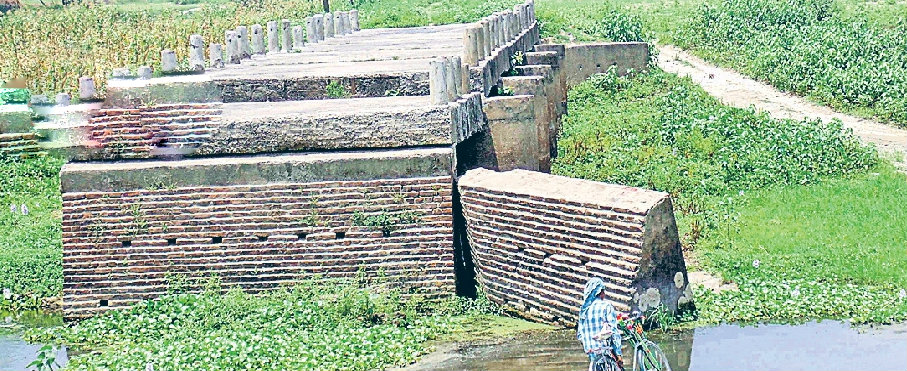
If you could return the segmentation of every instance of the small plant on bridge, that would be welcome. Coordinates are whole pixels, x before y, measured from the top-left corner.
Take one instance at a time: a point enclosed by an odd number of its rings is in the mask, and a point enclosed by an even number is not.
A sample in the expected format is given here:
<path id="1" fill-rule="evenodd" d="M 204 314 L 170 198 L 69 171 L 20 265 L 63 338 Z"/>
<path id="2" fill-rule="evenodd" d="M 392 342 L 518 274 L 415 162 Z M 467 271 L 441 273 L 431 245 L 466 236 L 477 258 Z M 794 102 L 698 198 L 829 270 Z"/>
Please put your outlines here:
<path id="1" fill-rule="evenodd" d="M 400 229 L 403 225 L 416 223 L 420 221 L 422 214 L 416 211 L 390 212 L 384 211 L 372 214 L 367 214 L 361 211 L 358 211 L 353 214 L 352 221 L 353 225 L 380 228 L 385 237 L 389 237 L 392 232 Z"/>
<path id="2" fill-rule="evenodd" d="M 326 96 L 333 99 L 346 98 L 350 97 L 351 95 L 347 89 L 341 84 L 337 81 L 331 81 L 326 87 Z"/>

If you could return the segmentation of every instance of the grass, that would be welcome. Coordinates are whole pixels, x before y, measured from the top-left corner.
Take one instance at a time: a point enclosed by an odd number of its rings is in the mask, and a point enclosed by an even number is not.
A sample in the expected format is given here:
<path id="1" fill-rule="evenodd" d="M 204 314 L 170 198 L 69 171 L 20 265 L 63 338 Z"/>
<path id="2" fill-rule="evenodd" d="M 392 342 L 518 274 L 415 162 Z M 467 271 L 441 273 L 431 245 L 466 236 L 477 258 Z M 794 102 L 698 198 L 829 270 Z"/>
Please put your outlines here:
<path id="1" fill-rule="evenodd" d="M 619 78 L 612 74 L 598 76 L 570 91 L 571 112 L 565 117 L 558 145 L 559 153 L 553 165 L 553 172 L 572 177 L 637 186 L 669 192 L 674 196 L 685 245 L 690 246 L 729 215 L 728 208 L 740 192 L 780 184 L 804 184 L 814 182 L 828 176 L 837 176 L 864 171 L 875 164 L 877 159 L 874 151 L 861 145 L 853 136 L 844 134 L 839 124 L 825 125 L 818 121 L 775 120 L 763 113 L 724 106 L 689 80 L 655 69 L 632 78 Z"/>
<path id="2" fill-rule="evenodd" d="M 464 0 L 448 1 L 426 0 L 358 0 L 354 6 L 360 10 L 360 23 L 363 28 L 380 28 L 419 27 L 419 26 L 474 22 L 494 12 L 512 8 L 522 1 L 514 0 Z"/>
<path id="3" fill-rule="evenodd" d="M 0 156 L 0 242 L 0 289 L 9 289 L 14 297 L 11 301 L 0 296 L 0 308 L 35 308 L 41 306 L 43 299 L 60 295 L 62 289 L 61 206 L 62 202 L 59 191 L 59 171 L 63 161 L 52 156 L 26 160 Z"/>
<path id="4" fill-rule="evenodd" d="M 451 299 L 433 303 L 414 297 L 403 299 L 398 292 L 377 292 L 364 289 L 357 283 L 349 281 L 314 281 L 256 296 L 234 290 L 222 295 L 218 289 L 216 280 L 211 280 L 208 291 L 200 294 L 172 293 L 157 300 L 143 302 L 126 311 L 114 311 L 65 327 L 32 330 L 25 335 L 31 341 L 66 345 L 82 351 L 71 356 L 67 370 L 120 370 L 124 369 L 193 370 L 370 370 L 409 364 L 430 350 L 429 341 L 445 338 L 474 339 L 479 333 L 497 336 L 519 330 L 544 328 L 521 321 L 499 319 L 497 310 L 486 300 Z"/>
<path id="5" fill-rule="evenodd" d="M 838 125 L 809 121 L 775 120 L 762 113 L 724 106 L 690 81 L 656 70 L 621 79 L 611 74 L 594 77 L 570 92 L 571 111 L 565 118 L 553 171 L 562 175 L 637 186 L 670 192 L 675 197 L 675 209 L 687 256 L 694 256 L 703 269 L 722 274 L 725 279 L 737 283 L 739 290 L 718 293 L 696 289 L 697 325 L 725 322 L 791 322 L 830 318 L 879 323 L 907 320 L 907 223 L 907 211 L 902 205 L 907 196 L 907 179 Z"/>

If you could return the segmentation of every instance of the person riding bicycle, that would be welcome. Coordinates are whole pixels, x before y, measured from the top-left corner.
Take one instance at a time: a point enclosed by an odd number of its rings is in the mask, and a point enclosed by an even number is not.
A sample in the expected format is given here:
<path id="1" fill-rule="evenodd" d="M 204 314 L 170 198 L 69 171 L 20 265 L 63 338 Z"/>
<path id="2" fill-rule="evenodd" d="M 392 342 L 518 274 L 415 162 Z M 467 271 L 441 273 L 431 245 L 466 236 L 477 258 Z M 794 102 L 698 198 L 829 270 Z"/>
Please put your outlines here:
<path id="1" fill-rule="evenodd" d="M 577 339 L 582 343 L 585 353 L 590 357 L 590 371 L 594 370 L 595 363 L 607 350 L 609 336 L 611 340 L 611 346 L 618 365 L 622 370 L 623 364 L 621 349 L 621 336 L 617 326 L 617 318 L 616 311 L 612 304 L 605 299 L 605 289 L 604 282 L 599 278 L 593 278 L 587 282 L 584 291 L 584 302 L 580 308 L 577 329 Z"/>

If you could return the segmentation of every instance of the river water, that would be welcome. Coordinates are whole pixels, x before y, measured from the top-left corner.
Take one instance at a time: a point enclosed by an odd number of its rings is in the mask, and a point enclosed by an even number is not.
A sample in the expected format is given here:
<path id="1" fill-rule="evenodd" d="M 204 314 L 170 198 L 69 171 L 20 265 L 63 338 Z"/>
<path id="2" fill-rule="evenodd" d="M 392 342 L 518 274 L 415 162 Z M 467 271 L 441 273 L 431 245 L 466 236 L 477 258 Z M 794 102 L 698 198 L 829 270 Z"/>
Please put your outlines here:
<path id="1" fill-rule="evenodd" d="M 824 321 L 795 325 L 768 325 L 750 326 L 724 325 L 700 328 L 665 334 L 654 332 L 649 335 L 665 352 L 674 371 L 796 370 L 800 371 L 871 370 L 907 370 L 907 324 L 877 327 L 852 327 L 847 323 L 835 321 Z M 406 368 L 407 371 L 540 371 L 587 370 L 587 358 L 582 354 L 572 331 L 555 331 L 522 336 L 502 344 L 466 346 L 450 352 L 428 356 L 421 362 Z M 36 312 L 11 313 L 0 312 L 0 371 L 24 371 L 29 363 L 35 359 L 40 345 L 26 344 L 19 335 L 24 328 L 58 326 L 62 324 L 61 316 Z M 66 351 L 61 349 L 56 359 L 62 366 L 67 362 Z M 632 365 L 631 352 L 625 348 L 627 367 Z"/>
<path id="2" fill-rule="evenodd" d="M 907 370 L 907 326 L 902 325 L 879 328 L 858 327 L 853 329 L 849 324 L 836 321 L 824 321 L 795 325 L 770 325 L 750 326 L 724 325 L 696 329 L 667 334 L 654 333 L 649 336 L 664 350 L 674 371 L 795 370 L 809 371 L 860 370 Z M 416 364 L 407 370 L 415 371 L 526 371 L 587 370 L 588 360 L 582 353 L 572 330 L 530 335 L 497 345 L 465 347 L 437 358 Z M 624 349 L 627 369 L 632 365 L 631 351 Z"/>
<path id="3" fill-rule="evenodd" d="M 31 370 L 26 366 L 37 358 L 38 350 L 43 346 L 30 344 L 22 340 L 21 333 L 27 328 L 37 328 L 59 326 L 63 323 L 60 314 L 50 314 L 38 311 L 10 312 L 0 311 L 0 371 L 20 371 Z M 58 351 L 56 360 L 61 366 L 65 366 L 67 359 L 65 348 Z"/>

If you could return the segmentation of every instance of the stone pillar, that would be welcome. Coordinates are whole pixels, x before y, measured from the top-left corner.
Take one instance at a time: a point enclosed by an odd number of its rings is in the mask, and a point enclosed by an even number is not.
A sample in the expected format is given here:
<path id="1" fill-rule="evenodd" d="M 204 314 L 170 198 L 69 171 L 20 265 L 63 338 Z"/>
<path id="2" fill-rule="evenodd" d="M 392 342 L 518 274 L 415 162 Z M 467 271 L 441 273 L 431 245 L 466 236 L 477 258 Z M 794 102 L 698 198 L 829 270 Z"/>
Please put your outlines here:
<path id="1" fill-rule="evenodd" d="M 528 0 L 529 12 L 530 25 L 537 23 L 536 12 L 534 1 L 530 0 L 529 2 Z"/>
<path id="2" fill-rule="evenodd" d="M 265 54 L 266 52 L 264 40 L 264 32 L 262 26 L 257 24 L 251 26 L 251 50 L 253 54 L 259 54 L 257 55 Z"/>
<path id="3" fill-rule="evenodd" d="M 469 94 L 471 90 L 470 87 L 470 67 L 464 63 L 461 66 L 461 71 L 460 75 L 461 79 L 461 85 L 460 92 L 461 90 L 461 95 L 465 94 Z"/>
<path id="4" fill-rule="evenodd" d="M 506 20 L 505 22 L 506 26 L 505 31 L 505 38 L 506 36 L 505 44 L 509 43 L 513 39 L 515 35 L 516 25 L 516 19 L 515 15 L 511 10 L 507 10 L 504 15 Z"/>
<path id="5" fill-rule="evenodd" d="M 137 69 L 137 78 L 142 80 L 146 80 L 152 78 L 152 68 L 149 66 L 139 66 Z"/>
<path id="6" fill-rule="evenodd" d="M 66 106 L 70 105 L 71 101 L 71 98 L 69 94 L 65 93 L 60 93 L 55 96 L 55 99 L 56 105 L 61 106 Z"/>
<path id="7" fill-rule="evenodd" d="M 462 68 L 461 70 L 462 60 L 458 55 L 453 57 L 447 57 L 446 68 L 446 82 L 448 97 L 448 101 L 455 101 L 459 98 L 462 76 L 461 78 Z"/>
<path id="8" fill-rule="evenodd" d="M 178 65 L 174 51 L 167 49 L 161 51 L 161 69 L 162 73 L 170 73 L 176 71 Z"/>
<path id="9" fill-rule="evenodd" d="M 492 44 L 491 32 L 490 21 L 486 18 L 479 23 L 482 25 L 482 31 L 481 38 L 483 42 L 484 56 L 486 57 L 490 56 L 493 49 Z"/>
<path id="10" fill-rule="evenodd" d="M 515 5 L 513 10 L 517 17 L 520 31 L 526 28 L 525 9 L 525 4 L 517 4 L 519 5 Z"/>
<path id="11" fill-rule="evenodd" d="M 240 55 L 240 59 L 248 59 L 251 55 L 251 51 L 249 39 L 248 30 L 246 26 L 237 26 L 236 30 L 238 41 L 238 48 Z"/>
<path id="12" fill-rule="evenodd" d="M 306 29 L 306 36 L 307 40 L 310 44 L 318 42 L 317 34 L 314 27 L 315 25 L 313 17 L 309 17 L 305 19 Z"/>
<path id="13" fill-rule="evenodd" d="M 439 105 L 446 104 L 448 100 L 446 69 L 447 61 L 443 58 L 436 58 L 430 62 L 429 80 L 430 88 L 431 105 Z"/>
<path id="14" fill-rule="evenodd" d="M 332 13 L 325 13 L 323 18 L 324 20 L 324 34 L 325 38 L 334 37 L 334 21 Z"/>
<path id="15" fill-rule="evenodd" d="M 190 70 L 195 71 L 204 71 L 205 67 L 204 42 L 202 36 L 197 34 L 195 34 L 190 36 L 189 44 L 190 46 Z"/>
<path id="16" fill-rule="evenodd" d="M 318 42 L 325 40 L 324 27 L 324 16 L 321 14 L 317 14 L 312 17 L 313 21 L 313 27 L 315 31 L 316 38 Z"/>
<path id="17" fill-rule="evenodd" d="M 98 99 L 96 85 L 92 77 L 79 77 L 79 97 L 81 101 L 89 101 Z"/>
<path id="18" fill-rule="evenodd" d="M 292 42 L 293 44 L 291 25 L 289 19 L 283 19 L 280 24 L 281 46 L 281 52 L 290 52 L 292 49 Z"/>
<path id="19" fill-rule="evenodd" d="M 342 12 L 340 11 L 335 11 L 333 14 L 334 31 L 334 35 L 339 37 L 340 36 L 344 35 L 342 16 Z"/>
<path id="20" fill-rule="evenodd" d="M 465 34 L 463 38 L 464 48 L 464 61 L 468 66 L 476 65 L 480 59 L 480 51 L 481 47 L 478 42 L 481 26 L 477 25 L 472 25 L 465 30 Z"/>
<path id="21" fill-rule="evenodd" d="M 499 19 L 498 36 L 498 43 L 499 47 L 505 46 L 507 42 L 505 17 L 503 13 L 498 15 Z"/>
<path id="22" fill-rule="evenodd" d="M 223 51 L 223 46 L 220 44 L 210 44 L 209 49 L 209 53 L 210 67 L 215 68 L 224 68 Z"/>
<path id="23" fill-rule="evenodd" d="M 267 21 L 268 43 L 268 53 L 276 53 L 280 51 L 279 41 L 278 26 L 277 21 Z"/>
<path id="24" fill-rule="evenodd" d="M 302 26 L 293 26 L 293 49 L 298 51 L 303 49 L 305 43 L 304 40 L 304 32 Z"/>
<path id="25" fill-rule="evenodd" d="M 238 34 L 234 31 L 226 31 L 225 34 L 226 56 L 227 60 L 226 62 L 230 64 L 239 64 L 241 61 L 241 54 L 239 50 Z"/>
<path id="26" fill-rule="evenodd" d="M 489 42 L 489 47 L 492 52 L 497 49 L 497 17 L 493 15 L 488 18 L 489 32 L 488 36 Z"/>
<path id="27" fill-rule="evenodd" d="M 349 12 L 349 16 L 351 27 L 351 31 L 355 32 L 356 31 L 360 31 L 359 17 L 359 13 L 358 10 L 354 9 Z"/>

